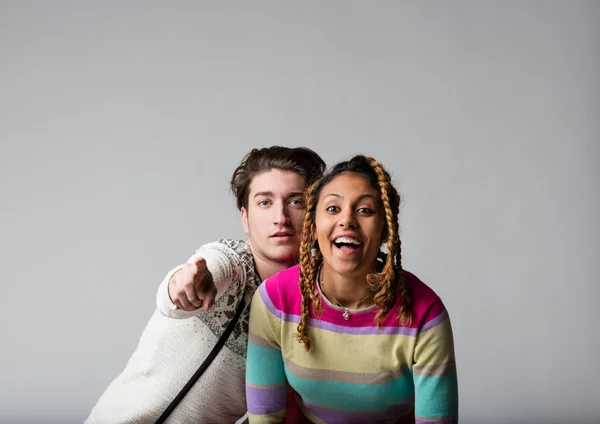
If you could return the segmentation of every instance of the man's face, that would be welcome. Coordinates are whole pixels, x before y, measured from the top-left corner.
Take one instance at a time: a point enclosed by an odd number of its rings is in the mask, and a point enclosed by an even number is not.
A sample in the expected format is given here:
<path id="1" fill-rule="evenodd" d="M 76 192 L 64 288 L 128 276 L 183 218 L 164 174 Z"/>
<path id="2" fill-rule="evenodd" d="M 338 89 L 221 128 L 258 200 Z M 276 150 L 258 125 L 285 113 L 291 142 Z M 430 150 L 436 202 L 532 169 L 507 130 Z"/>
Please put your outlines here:
<path id="1" fill-rule="evenodd" d="M 247 207 L 241 209 L 243 225 L 254 254 L 269 262 L 287 262 L 295 261 L 298 252 L 304 214 L 304 204 L 303 193 L 306 183 L 304 177 L 294 172 L 273 169 L 254 177 L 250 185 Z"/>

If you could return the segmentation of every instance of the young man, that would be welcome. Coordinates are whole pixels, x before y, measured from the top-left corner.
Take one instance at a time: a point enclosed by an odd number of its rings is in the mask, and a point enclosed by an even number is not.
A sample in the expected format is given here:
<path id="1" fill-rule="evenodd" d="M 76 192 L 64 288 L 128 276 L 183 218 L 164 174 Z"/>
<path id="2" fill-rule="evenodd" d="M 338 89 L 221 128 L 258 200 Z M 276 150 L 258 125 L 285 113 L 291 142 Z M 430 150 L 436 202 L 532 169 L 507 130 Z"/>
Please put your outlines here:
<path id="1" fill-rule="evenodd" d="M 168 273 L 158 290 L 157 308 L 142 334 L 139 344 L 122 373 L 110 384 L 93 409 L 85 423 L 154 423 L 202 363 L 227 326 L 242 298 L 246 300 L 246 306 L 233 332 L 216 358 L 171 414 L 167 422 L 178 423 L 233 423 L 245 414 L 245 364 L 249 305 L 254 292 L 262 280 L 296 263 L 304 212 L 303 193 L 307 185 L 322 175 L 326 164 L 315 152 L 306 148 L 275 147 L 252 150 L 233 173 L 231 183 L 248 241 L 222 240 L 202 246 L 187 262 Z"/>

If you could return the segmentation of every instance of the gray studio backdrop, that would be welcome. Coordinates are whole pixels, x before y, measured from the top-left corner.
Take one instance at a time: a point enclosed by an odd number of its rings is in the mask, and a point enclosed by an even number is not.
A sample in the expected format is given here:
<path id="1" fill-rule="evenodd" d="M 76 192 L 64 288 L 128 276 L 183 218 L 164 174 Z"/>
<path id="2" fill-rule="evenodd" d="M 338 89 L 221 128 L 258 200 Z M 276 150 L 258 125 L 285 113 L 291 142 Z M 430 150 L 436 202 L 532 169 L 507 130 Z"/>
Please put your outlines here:
<path id="1" fill-rule="evenodd" d="M 600 179 L 598 168 L 600 124 L 600 1 L 414 1 L 193 2 L 119 1 L 88 2 L 0 0 L 0 229 L 0 258 L 2 269 L 0 423 L 81 423 L 106 386 L 123 368 L 153 310 L 156 288 L 168 269 L 186 260 L 199 245 L 223 237 L 244 237 L 228 184 L 232 170 L 250 148 L 276 144 L 314 147 L 329 164 L 359 152 L 375 156 L 389 168 L 404 197 L 401 221 L 405 265 L 439 293 L 450 311 L 455 331 L 462 423 L 578 423 L 600 418 L 598 326 Z"/>

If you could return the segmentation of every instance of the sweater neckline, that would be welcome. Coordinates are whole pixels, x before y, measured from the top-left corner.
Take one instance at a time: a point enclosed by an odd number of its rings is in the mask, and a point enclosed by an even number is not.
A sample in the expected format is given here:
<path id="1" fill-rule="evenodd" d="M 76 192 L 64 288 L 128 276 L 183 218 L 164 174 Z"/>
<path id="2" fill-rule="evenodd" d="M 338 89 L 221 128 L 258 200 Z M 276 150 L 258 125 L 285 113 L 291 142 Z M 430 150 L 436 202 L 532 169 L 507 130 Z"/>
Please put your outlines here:
<path id="1" fill-rule="evenodd" d="M 314 283 L 321 298 L 328 307 L 332 309 L 342 317 L 345 312 L 349 311 L 350 317 L 355 316 L 359 316 L 363 317 L 368 314 L 380 308 L 375 304 L 365 308 L 355 309 L 348 308 L 339 306 L 329 301 L 322 291 L 319 283 L 320 277 L 321 267 L 319 267 Z M 346 319 L 343 320 L 347 321 Z"/>

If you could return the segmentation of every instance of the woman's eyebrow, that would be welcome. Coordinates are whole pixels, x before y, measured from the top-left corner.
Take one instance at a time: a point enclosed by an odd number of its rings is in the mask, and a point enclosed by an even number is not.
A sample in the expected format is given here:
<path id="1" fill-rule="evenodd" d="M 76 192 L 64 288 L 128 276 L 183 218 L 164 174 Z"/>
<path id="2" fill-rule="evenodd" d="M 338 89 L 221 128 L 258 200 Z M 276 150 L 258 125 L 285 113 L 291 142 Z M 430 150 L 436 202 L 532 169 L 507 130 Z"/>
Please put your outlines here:
<path id="1" fill-rule="evenodd" d="M 367 193 L 360 195 L 358 198 L 359 201 L 365 199 L 365 198 L 369 198 L 374 200 L 378 200 L 377 196 L 376 196 L 372 194 Z M 330 193 L 326 195 L 325 194 L 324 199 L 330 196 L 338 198 L 343 199 L 343 196 L 339 194 L 335 193 Z"/>

